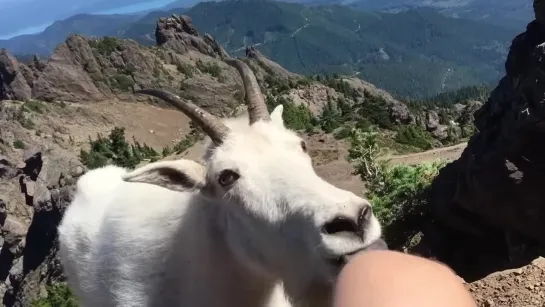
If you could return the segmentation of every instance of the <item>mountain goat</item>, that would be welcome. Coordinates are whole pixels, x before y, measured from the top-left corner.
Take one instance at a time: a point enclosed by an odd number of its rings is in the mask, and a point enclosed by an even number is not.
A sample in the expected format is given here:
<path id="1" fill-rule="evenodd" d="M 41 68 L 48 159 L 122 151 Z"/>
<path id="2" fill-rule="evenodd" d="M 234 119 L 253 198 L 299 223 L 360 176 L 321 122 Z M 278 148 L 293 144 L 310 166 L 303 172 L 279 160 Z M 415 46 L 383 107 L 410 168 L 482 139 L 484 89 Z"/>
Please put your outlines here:
<path id="1" fill-rule="evenodd" d="M 326 306 L 330 304 L 333 285 L 340 270 L 352 254 L 368 248 L 387 248 L 381 238 L 381 228 L 367 200 L 327 183 L 315 173 L 304 141 L 294 132 L 284 127 L 281 104 L 269 114 L 255 76 L 245 63 L 237 59 L 226 59 L 228 63 L 236 68 L 242 77 L 248 103 L 249 123 L 238 120 L 222 121 L 200 108 L 166 91 L 151 89 L 139 91 L 162 99 L 177 107 L 203 129 L 212 142 L 205 155 L 205 165 L 189 160 L 160 161 L 132 170 L 109 166 L 89 171 L 78 180 L 75 196 L 58 227 L 61 259 L 68 282 L 84 307 L 105 306 L 178 306 L 191 307 Z"/>

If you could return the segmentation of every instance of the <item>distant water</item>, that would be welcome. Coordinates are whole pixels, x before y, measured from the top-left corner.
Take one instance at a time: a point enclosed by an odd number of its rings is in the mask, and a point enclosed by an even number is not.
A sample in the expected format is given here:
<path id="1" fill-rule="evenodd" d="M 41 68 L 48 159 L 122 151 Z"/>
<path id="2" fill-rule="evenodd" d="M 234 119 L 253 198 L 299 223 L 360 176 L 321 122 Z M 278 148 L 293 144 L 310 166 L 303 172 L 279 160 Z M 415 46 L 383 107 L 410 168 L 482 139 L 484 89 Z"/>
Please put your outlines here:
<path id="1" fill-rule="evenodd" d="M 126 14 L 158 8 L 165 6 L 175 1 L 172 0 L 154 0 L 149 2 L 133 4 L 128 6 L 96 12 L 92 13 L 101 14 Z"/>
<path id="2" fill-rule="evenodd" d="M 29 34 L 39 33 L 45 30 L 48 26 L 52 24 L 52 22 L 51 22 L 40 25 L 30 27 L 8 34 L 4 35 L 0 35 L 0 40 L 8 39 L 17 36 Z"/>
<path id="3" fill-rule="evenodd" d="M 96 14 L 126 14 L 158 8 L 163 7 L 175 1 L 172 0 L 154 0 L 149 2 L 133 4 L 128 6 L 112 9 L 101 11 L 91 12 L 89 13 Z M 29 34 L 33 34 L 42 32 L 49 26 L 53 23 L 53 21 L 41 25 L 29 27 L 9 34 L 4 35 L 0 35 L 0 40 L 9 39 L 16 36 Z"/>

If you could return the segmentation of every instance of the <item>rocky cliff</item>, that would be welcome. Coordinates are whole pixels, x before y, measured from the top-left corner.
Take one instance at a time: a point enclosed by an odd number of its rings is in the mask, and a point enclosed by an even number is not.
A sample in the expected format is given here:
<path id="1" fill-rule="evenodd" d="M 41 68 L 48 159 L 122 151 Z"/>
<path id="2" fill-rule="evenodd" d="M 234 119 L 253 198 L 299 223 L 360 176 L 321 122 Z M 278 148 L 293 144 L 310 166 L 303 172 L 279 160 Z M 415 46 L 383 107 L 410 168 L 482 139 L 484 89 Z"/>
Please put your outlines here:
<path id="1" fill-rule="evenodd" d="M 545 5 L 542 0 L 534 0 L 535 20 L 528 24 L 526 31 L 514 39 L 505 65 L 506 73 L 485 104 L 476 112 L 474 122 L 478 132 L 473 135 L 461 158 L 445 167 L 434 182 L 432 203 L 436 220 L 427 232 L 438 257 L 456 264 L 460 269 L 479 269 L 483 275 L 499 268 L 524 263 L 545 249 L 545 188 L 545 170 L 543 166 L 545 159 L 545 76 Z"/>

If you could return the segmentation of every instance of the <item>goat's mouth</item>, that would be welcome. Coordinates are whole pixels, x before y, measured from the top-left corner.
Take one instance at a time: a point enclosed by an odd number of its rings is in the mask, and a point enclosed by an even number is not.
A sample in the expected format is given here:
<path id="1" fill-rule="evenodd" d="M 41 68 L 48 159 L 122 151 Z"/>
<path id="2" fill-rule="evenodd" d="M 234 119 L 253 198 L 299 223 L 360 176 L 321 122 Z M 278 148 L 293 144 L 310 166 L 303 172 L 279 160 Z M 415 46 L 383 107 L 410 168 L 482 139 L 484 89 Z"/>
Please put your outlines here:
<path id="1" fill-rule="evenodd" d="M 335 267 L 342 267 L 355 256 L 362 252 L 373 250 L 388 250 L 387 242 L 380 238 L 363 248 L 352 251 L 336 257 L 327 259 L 330 264 Z"/>

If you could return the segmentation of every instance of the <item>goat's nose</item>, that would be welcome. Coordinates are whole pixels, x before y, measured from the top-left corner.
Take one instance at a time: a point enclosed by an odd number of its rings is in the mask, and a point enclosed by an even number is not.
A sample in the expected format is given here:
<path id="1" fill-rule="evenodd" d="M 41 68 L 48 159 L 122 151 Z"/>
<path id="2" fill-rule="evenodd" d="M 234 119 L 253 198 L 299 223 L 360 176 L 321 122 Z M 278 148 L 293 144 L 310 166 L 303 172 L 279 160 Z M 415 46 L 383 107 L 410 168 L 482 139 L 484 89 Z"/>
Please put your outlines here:
<path id="1" fill-rule="evenodd" d="M 370 205 L 367 204 L 363 206 L 355 217 L 338 216 L 327 222 L 326 222 L 322 228 L 322 232 L 326 234 L 330 234 L 351 233 L 355 234 L 361 237 L 362 236 L 366 226 L 372 216 L 372 210 Z"/>
<path id="2" fill-rule="evenodd" d="M 370 205 L 365 205 L 361 210 L 357 220 L 357 225 L 359 230 L 362 231 L 368 223 L 371 218 L 373 214 L 372 209 Z"/>

